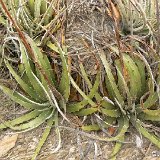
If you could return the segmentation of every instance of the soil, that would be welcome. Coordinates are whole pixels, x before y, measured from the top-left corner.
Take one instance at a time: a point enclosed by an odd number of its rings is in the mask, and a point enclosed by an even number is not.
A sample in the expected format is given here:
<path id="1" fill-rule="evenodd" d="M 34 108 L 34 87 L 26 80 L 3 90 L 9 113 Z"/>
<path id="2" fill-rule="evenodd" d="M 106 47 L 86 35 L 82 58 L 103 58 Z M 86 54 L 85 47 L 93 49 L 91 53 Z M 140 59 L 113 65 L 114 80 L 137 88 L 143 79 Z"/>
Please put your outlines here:
<path id="1" fill-rule="evenodd" d="M 96 54 L 97 47 L 105 48 L 109 42 L 114 44 L 113 33 L 114 32 L 112 19 L 104 12 L 105 5 L 99 1 L 93 0 L 70 0 L 68 4 L 68 17 L 67 28 L 66 35 L 67 33 L 66 41 L 69 47 L 69 54 L 72 55 L 74 61 L 78 60 L 77 59 L 77 55 L 81 56 L 85 62 L 85 66 L 89 69 L 87 70 L 88 74 L 93 75 L 95 74 L 94 69 L 95 63 L 92 53 Z M 61 132 L 61 138 L 62 140 L 61 147 L 58 151 L 54 153 L 58 141 L 55 132 L 54 127 L 50 134 L 37 159 L 38 160 L 104 160 L 108 160 L 114 144 L 113 142 L 103 142 L 99 141 L 89 138 L 82 134 L 77 130 L 73 130 L 71 126 L 62 120 L 60 120 Z M 132 126 L 127 133 L 125 143 L 117 157 L 118 160 L 160 160 L 160 150 L 153 145 L 144 138 L 140 138 L 141 136 L 135 130 Z M 18 133 L 18 139 L 14 148 L 11 149 L 7 154 L 0 158 L 0 160 L 30 160 L 33 154 L 45 127 L 45 124 L 31 131 L 23 133 Z M 10 119 L 14 118 L 18 115 L 23 114 L 25 110 L 10 100 L 7 96 L 0 92 L 0 119 Z M 4 136 L 9 135 L 16 134 L 12 130 L 8 129 L 6 130 L 0 131 L 0 139 L 3 139 Z M 93 132 L 93 133 L 103 137 L 106 135 L 101 131 L 99 132 Z M 2 82 L 13 86 L 16 84 L 11 84 L 9 79 Z M 84 40 L 87 42 L 90 47 L 90 50 L 87 49 L 85 45 Z M 137 140 L 139 136 L 140 146 L 138 146 Z M 6 78 L 3 71 L 1 76 Z M 75 69 L 79 67 L 75 65 Z"/>

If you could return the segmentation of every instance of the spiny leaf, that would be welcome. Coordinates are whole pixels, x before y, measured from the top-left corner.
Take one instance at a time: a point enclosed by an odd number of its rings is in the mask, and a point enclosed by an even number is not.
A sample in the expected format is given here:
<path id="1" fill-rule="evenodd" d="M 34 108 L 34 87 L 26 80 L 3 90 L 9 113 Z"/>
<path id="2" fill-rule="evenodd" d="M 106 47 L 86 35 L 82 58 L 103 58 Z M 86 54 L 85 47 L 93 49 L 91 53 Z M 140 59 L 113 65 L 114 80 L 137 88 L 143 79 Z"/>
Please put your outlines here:
<path id="1" fill-rule="evenodd" d="M 106 79 L 107 77 L 106 81 L 106 85 L 108 90 L 112 95 L 112 99 L 114 97 L 118 100 L 121 105 L 123 105 L 124 101 L 123 102 L 123 98 L 120 93 L 118 89 L 114 78 L 110 68 L 109 64 L 106 59 L 106 58 L 105 54 L 102 50 L 100 54 L 99 53 L 102 62 L 104 66 L 106 73 Z"/>
<path id="2" fill-rule="evenodd" d="M 125 54 L 123 54 L 124 58 L 123 56 L 124 60 L 124 64 L 126 67 L 127 68 L 130 80 L 129 79 L 130 85 L 130 92 L 132 97 L 135 98 L 139 97 L 141 92 L 141 76 L 138 70 L 138 68 L 135 63 L 131 58 L 129 55 Z"/>
<path id="3" fill-rule="evenodd" d="M 67 62 L 67 58 L 65 57 L 65 53 L 62 49 L 58 43 L 57 41 L 56 43 L 57 47 L 53 44 L 49 42 L 48 42 L 47 46 L 54 51 L 57 51 L 55 52 L 59 53 L 60 57 L 61 57 L 62 65 L 61 82 L 60 80 L 59 88 L 60 92 L 64 95 L 65 100 L 68 101 L 69 96 L 70 92 L 70 84 L 69 75 L 69 71 Z"/>
<path id="4" fill-rule="evenodd" d="M 139 119 L 144 120 L 152 121 L 156 121 L 159 122 L 160 120 L 160 116 L 158 115 L 150 115 L 145 113 L 141 113 L 138 115 Z"/>
<path id="5" fill-rule="evenodd" d="M 70 76 L 71 84 L 72 82 L 73 87 L 75 87 L 80 94 L 81 94 L 84 99 L 86 99 L 91 106 L 96 106 L 96 104 L 83 92 L 75 82 L 73 78 Z"/>
<path id="6" fill-rule="evenodd" d="M 125 117 L 123 116 L 119 118 L 119 126 L 120 124 L 119 128 L 120 126 L 118 134 L 114 137 L 107 139 L 110 141 L 119 141 L 119 138 L 123 137 L 126 132 L 127 132 L 129 125 L 129 121 L 127 117 Z"/>
<path id="7" fill-rule="evenodd" d="M 26 37 L 28 41 L 31 46 L 32 49 L 37 62 L 39 63 L 45 72 L 45 73 L 48 77 L 48 78 L 54 87 L 54 83 L 55 79 L 52 69 L 52 67 L 50 65 L 50 63 L 46 55 L 43 54 L 37 46 L 35 42 L 28 36 L 26 36 Z"/>
<path id="8" fill-rule="evenodd" d="M 40 11 L 42 0 L 35 0 L 34 11 L 34 15 L 35 19 L 40 19 L 41 14 Z"/>
<path id="9" fill-rule="evenodd" d="M 26 50 L 23 44 L 20 42 L 20 48 L 22 56 L 22 60 L 24 64 L 27 76 L 28 76 L 29 80 L 31 83 L 33 87 L 39 96 L 39 99 L 41 99 L 45 101 L 46 100 L 47 100 L 46 96 L 45 96 L 46 94 L 43 87 L 42 83 L 40 81 L 33 72 L 29 63 L 29 58 L 27 54 Z"/>
<path id="10" fill-rule="evenodd" d="M 2 24 L 6 27 L 7 26 L 7 22 L 0 14 L 0 24 Z"/>
<path id="11" fill-rule="evenodd" d="M 149 64 L 144 56 L 139 52 L 138 53 L 134 53 L 137 57 L 141 59 L 145 65 L 145 66 L 147 70 L 148 76 L 149 74 L 148 83 L 148 89 L 151 95 L 152 94 L 154 93 L 155 84 L 154 86 L 155 81 L 152 70 Z"/>
<path id="12" fill-rule="evenodd" d="M 47 103 L 39 103 L 32 100 L 28 98 L 16 91 L 12 91 L 12 90 L 2 85 L 0 85 L 0 89 L 12 99 L 12 100 L 28 109 L 37 109 L 42 110 L 46 108 L 46 107 L 48 108 L 50 107 L 50 103 L 46 102 Z"/>
<path id="13" fill-rule="evenodd" d="M 41 0 L 41 6 L 40 10 L 41 8 L 41 13 L 44 14 L 46 12 L 47 8 L 47 2 L 45 0 Z"/>
<path id="14" fill-rule="evenodd" d="M 142 96 L 144 92 L 145 94 L 146 88 L 146 82 L 147 84 L 146 80 L 146 76 L 145 65 L 142 60 L 141 60 L 137 57 L 135 57 L 134 60 L 138 68 L 139 72 L 141 76 L 141 94 L 140 95 Z"/>
<path id="15" fill-rule="evenodd" d="M 36 100 L 39 100 L 37 95 L 33 88 L 21 79 L 21 78 L 14 70 L 11 66 L 6 60 L 5 63 L 10 72 L 19 84 L 26 93 Z"/>
<path id="16" fill-rule="evenodd" d="M 148 130 L 141 126 L 143 125 L 141 121 L 139 120 L 136 121 L 136 125 L 137 131 L 138 129 L 141 134 L 142 132 L 142 135 L 148 139 L 159 148 L 160 148 L 160 138 L 156 137 L 154 134 L 148 132 Z"/>
<path id="17" fill-rule="evenodd" d="M 52 126 L 54 122 L 54 116 L 53 116 L 47 121 L 47 125 L 39 142 L 37 146 L 33 156 L 32 159 L 32 160 L 36 160 L 35 159 L 39 153 L 47 138 L 51 130 Z"/>
<path id="18" fill-rule="evenodd" d="M 0 129 L 8 128 L 9 126 L 13 126 L 18 125 L 25 122 L 30 120 L 38 116 L 42 111 L 34 110 L 26 114 L 12 120 L 6 121 L 4 123 L 0 124 Z"/>
<path id="19" fill-rule="evenodd" d="M 119 109 L 114 109 L 116 110 L 112 109 L 114 110 L 103 109 L 105 108 L 100 108 L 100 112 L 110 117 L 118 117 L 122 114 L 121 113 Z"/>
<path id="20" fill-rule="evenodd" d="M 116 143 L 110 156 L 113 158 L 111 159 L 116 159 L 116 155 L 120 150 L 122 146 L 122 142 L 124 142 L 125 132 L 120 138 L 119 136 L 119 141 L 122 141 L 120 142 L 116 142 Z M 118 130 L 119 134 L 123 128 L 124 123 L 122 118 L 119 118 L 118 121 L 119 126 Z"/>
<path id="21" fill-rule="evenodd" d="M 34 12 L 35 0 L 28 0 L 28 4 L 32 15 L 34 15 Z"/>
<path id="22" fill-rule="evenodd" d="M 15 130 L 24 131 L 22 132 L 26 131 L 25 132 L 33 129 L 37 127 L 43 123 L 52 116 L 53 112 L 51 109 L 50 110 L 46 110 L 45 112 L 40 113 L 38 117 L 37 117 L 32 120 L 31 120 L 28 122 L 15 126 L 10 126 L 11 129 Z"/>
<path id="23" fill-rule="evenodd" d="M 136 107 L 138 108 L 138 107 L 142 108 L 147 109 L 153 106 L 153 104 L 154 106 L 158 99 L 158 93 L 154 92 L 154 93 L 149 95 L 149 96 L 145 102 L 143 102 L 142 107 L 139 103 Z"/>
<path id="24" fill-rule="evenodd" d="M 142 111 L 147 114 L 152 116 L 156 116 L 160 115 L 160 109 L 154 110 L 149 110 L 147 109 Z"/>
<path id="25" fill-rule="evenodd" d="M 79 116 L 85 116 L 90 115 L 98 111 L 98 110 L 99 109 L 95 108 L 91 107 L 93 108 L 81 109 L 80 111 L 73 113 Z"/>
<path id="26" fill-rule="evenodd" d="M 125 97 L 124 93 L 125 95 L 126 93 L 127 97 L 128 107 L 131 107 L 132 101 L 131 95 L 129 89 L 127 85 L 127 81 L 126 83 L 124 76 L 123 78 L 122 72 L 120 72 L 119 65 L 117 65 L 116 70 L 117 68 L 118 81 L 118 85 L 121 90 L 121 91 Z"/>
<path id="27" fill-rule="evenodd" d="M 100 72 L 96 75 L 96 79 L 95 82 L 93 86 L 94 87 L 90 89 L 90 92 L 88 96 L 84 94 L 82 90 L 80 90 L 80 89 L 76 84 L 73 80 L 73 82 L 71 81 L 74 85 L 75 83 L 75 88 L 80 91 L 79 93 L 81 92 L 84 96 L 83 98 L 85 99 L 81 101 L 81 102 L 73 104 L 68 105 L 67 107 L 67 111 L 69 112 L 73 112 L 78 111 L 86 106 L 88 103 L 92 105 L 92 103 L 95 107 L 96 105 L 93 101 L 93 104 L 91 100 L 91 102 L 89 102 L 88 101 L 89 98 L 89 101 L 92 99 L 97 92 L 98 86 L 99 86 L 100 78 Z M 88 98 L 87 100 L 85 97 L 89 97 Z"/>
<path id="28" fill-rule="evenodd" d="M 95 97 L 98 103 L 102 103 L 100 104 L 107 109 L 113 109 L 114 107 L 111 103 L 103 99 L 98 92 L 95 92 Z M 80 63 L 80 66 L 79 64 L 81 71 L 82 75 L 90 89 L 91 91 L 92 86 L 93 88 L 92 84 L 89 79 L 84 67 L 82 63 Z M 99 76 L 100 79 L 100 70 L 100 69 L 96 72 L 98 72 L 96 77 Z M 97 83 L 100 83 L 100 81 L 101 80 L 99 79 Z"/>

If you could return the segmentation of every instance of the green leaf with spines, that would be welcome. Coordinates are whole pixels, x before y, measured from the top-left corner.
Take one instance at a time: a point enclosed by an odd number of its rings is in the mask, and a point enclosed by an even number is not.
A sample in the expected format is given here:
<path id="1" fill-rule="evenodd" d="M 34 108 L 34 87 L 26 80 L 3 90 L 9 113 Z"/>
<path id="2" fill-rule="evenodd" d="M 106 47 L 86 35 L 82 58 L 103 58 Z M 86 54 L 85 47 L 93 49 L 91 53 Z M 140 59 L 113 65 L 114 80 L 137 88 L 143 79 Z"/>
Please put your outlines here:
<path id="1" fill-rule="evenodd" d="M 111 110 L 103 108 L 101 108 L 99 109 L 101 113 L 107 116 L 112 117 L 116 117 L 117 118 L 121 116 L 121 113 L 119 109 L 115 109 Z"/>
<path id="2" fill-rule="evenodd" d="M 67 102 L 70 94 L 70 85 L 69 74 L 69 70 L 67 62 L 67 59 L 65 55 L 66 53 L 63 51 L 58 42 L 56 42 L 55 41 L 56 45 L 50 42 L 49 43 L 48 41 L 47 46 L 54 51 L 57 51 L 55 52 L 59 53 L 62 63 L 62 67 L 61 80 L 59 85 L 59 89 L 61 93 L 64 97 Z"/>
<path id="3" fill-rule="evenodd" d="M 138 118 L 144 121 L 144 120 L 151 121 L 159 122 L 160 120 L 160 116 L 158 115 L 151 115 L 144 113 L 140 113 L 138 116 Z"/>
<path id="4" fill-rule="evenodd" d="M 144 101 L 142 105 L 140 104 L 136 105 L 136 108 L 141 108 L 148 109 L 152 107 L 154 105 L 155 105 L 158 100 L 158 94 L 159 93 L 155 92 L 149 95 L 149 96 L 145 101 L 145 103 Z"/>
<path id="5" fill-rule="evenodd" d="M 119 91 L 114 78 L 109 64 L 106 59 L 106 56 L 104 52 L 102 50 L 100 54 L 99 54 L 104 67 L 106 72 L 106 85 L 107 89 L 114 100 L 115 97 L 119 102 L 122 106 L 124 103 L 123 97 L 121 95 Z"/>
<path id="6" fill-rule="evenodd" d="M 12 120 L 6 121 L 4 121 L 4 122 L 0 124 L 0 129 L 4 129 L 10 127 L 8 126 L 12 126 L 15 127 L 13 126 L 18 125 L 28 121 L 32 119 L 33 119 L 39 115 L 42 111 L 34 110 L 32 112 L 31 110 L 28 114 L 27 112 L 26 114 Z"/>
<path id="7" fill-rule="evenodd" d="M 44 0 L 42 0 L 41 3 L 41 9 L 40 7 L 41 11 L 40 9 L 42 15 L 43 14 L 46 12 L 47 8 L 47 2 Z"/>
<path id="8" fill-rule="evenodd" d="M 98 92 L 95 92 L 95 98 L 99 104 L 100 103 L 104 108 L 109 109 L 113 109 L 114 107 L 114 105 L 107 101 L 102 98 Z M 93 86 L 90 80 L 89 79 L 87 74 L 83 65 L 83 62 L 82 64 L 81 61 L 79 66 L 81 70 L 82 75 L 88 86 L 90 90 L 91 90 L 91 89 Z M 98 76 L 99 76 L 100 79 L 100 77 L 100 67 L 97 72 L 98 72 L 97 75 Z M 98 83 L 100 83 L 100 80 L 99 78 L 99 81 Z"/>
<path id="9" fill-rule="evenodd" d="M 36 20 L 37 18 L 37 20 L 41 18 L 40 15 L 41 17 L 41 11 L 40 13 L 41 5 L 41 4 L 43 0 L 35 0 L 34 11 L 34 16 Z"/>
<path id="10" fill-rule="evenodd" d="M 43 103 L 39 103 L 32 100 L 26 97 L 20 93 L 16 91 L 12 91 L 12 90 L 2 85 L 0 85 L 0 90 L 1 90 L 7 95 L 15 102 L 21 105 L 27 109 L 37 109 L 42 110 L 46 108 L 46 107 L 48 108 L 50 107 L 50 103 L 47 102 Z"/>
<path id="11" fill-rule="evenodd" d="M 53 72 L 53 70 L 48 59 L 46 55 L 41 52 L 39 48 L 38 48 L 36 43 L 28 36 L 26 36 L 27 39 L 29 43 L 30 44 L 33 51 L 35 57 L 34 57 L 37 62 L 38 63 L 39 63 L 41 67 L 47 76 L 50 81 L 50 82 L 54 87 L 55 78 Z"/>
<path id="12" fill-rule="evenodd" d="M 120 66 L 120 62 L 118 63 L 117 61 L 116 66 L 117 73 L 118 79 L 118 85 L 120 90 L 122 94 L 122 95 L 127 96 L 128 109 L 129 108 L 131 108 L 132 104 L 132 99 L 129 88 L 128 88 L 126 80 L 125 82 L 125 77 L 124 79 L 122 72 L 122 68 Z"/>
<path id="13" fill-rule="evenodd" d="M 140 74 L 141 76 L 141 92 L 140 96 L 144 96 L 143 95 L 146 91 L 146 85 L 147 83 L 146 78 L 146 74 L 145 65 L 142 60 L 141 61 L 138 57 L 134 57 L 133 59 L 137 66 Z"/>
<path id="14" fill-rule="evenodd" d="M 31 120 L 28 122 L 15 126 L 10 126 L 11 129 L 18 131 L 18 130 L 24 132 L 25 130 L 25 132 L 33 129 L 38 127 L 39 126 L 52 116 L 53 112 L 50 108 L 49 110 L 45 110 L 45 112 L 41 112 L 37 117 L 32 120 Z"/>
<path id="15" fill-rule="evenodd" d="M 150 132 L 145 128 L 143 126 L 142 122 L 139 120 L 137 120 L 136 123 L 136 128 L 144 137 L 148 139 L 159 148 L 160 148 L 160 138 L 156 136 L 152 133 L 148 133 Z"/>
<path id="16" fill-rule="evenodd" d="M 24 91 L 29 95 L 32 96 L 30 97 L 38 101 L 39 99 L 37 95 L 37 94 L 32 87 L 22 80 L 22 79 L 14 70 L 9 63 L 5 60 L 5 63 L 7 67 L 12 75 L 16 80 Z"/>
<path id="17" fill-rule="evenodd" d="M 33 156 L 32 155 L 32 160 L 35 160 L 39 153 L 42 147 L 47 139 L 47 137 L 48 137 L 50 132 L 52 128 L 52 126 L 54 122 L 54 116 L 53 116 L 50 118 L 49 119 L 47 122 L 47 125 L 39 142 L 37 146 Z"/>
<path id="18" fill-rule="evenodd" d="M 94 84 L 93 87 L 92 89 L 91 87 L 90 93 L 88 95 L 84 95 L 86 94 L 77 86 L 72 77 L 73 82 L 72 80 L 71 83 L 73 83 L 73 86 L 77 89 L 84 99 L 84 100 L 81 101 L 81 102 L 73 104 L 69 104 L 67 107 L 67 111 L 70 112 L 74 112 L 78 111 L 83 108 L 88 104 L 90 104 L 92 107 L 97 105 L 91 100 L 94 96 L 97 91 L 99 85 L 100 79 L 100 71 L 99 74 L 96 75 L 96 79 Z"/>
<path id="19" fill-rule="evenodd" d="M 120 142 L 117 141 L 110 156 L 111 158 L 111 160 L 112 160 L 116 159 L 117 155 L 117 154 L 120 150 L 122 146 L 123 141 L 124 143 L 125 134 L 125 132 L 120 138 L 119 136 L 119 140 Z M 118 132 L 121 132 L 122 127 L 123 129 L 124 122 L 123 124 L 123 119 L 121 118 L 119 119 L 118 120 L 118 126 L 119 124 Z"/>
<path id="20" fill-rule="evenodd" d="M 35 0 L 28 0 L 28 3 L 30 11 L 33 17 L 34 13 Z"/>
<path id="21" fill-rule="evenodd" d="M 127 69 L 129 77 L 130 87 L 129 85 L 130 91 L 130 93 L 132 97 L 133 98 L 135 99 L 140 97 L 141 89 L 142 85 L 141 87 L 142 83 L 141 80 L 141 76 L 139 72 L 138 68 L 135 63 L 129 55 L 125 54 L 123 54 L 123 56 L 124 64 Z"/>
<path id="22" fill-rule="evenodd" d="M 80 111 L 76 112 L 74 112 L 75 115 L 82 116 L 87 116 L 92 114 L 98 111 L 98 108 L 92 108 L 94 107 L 90 108 L 82 109 Z"/>
<path id="23" fill-rule="evenodd" d="M 22 63 L 24 64 L 27 76 L 28 76 L 28 78 L 36 92 L 39 97 L 37 98 L 42 100 L 44 101 L 48 100 L 47 99 L 45 95 L 46 95 L 46 94 L 43 87 L 42 83 L 40 81 L 33 72 L 29 62 L 29 58 L 25 48 L 23 44 L 20 42 L 20 49 L 22 56 Z"/>

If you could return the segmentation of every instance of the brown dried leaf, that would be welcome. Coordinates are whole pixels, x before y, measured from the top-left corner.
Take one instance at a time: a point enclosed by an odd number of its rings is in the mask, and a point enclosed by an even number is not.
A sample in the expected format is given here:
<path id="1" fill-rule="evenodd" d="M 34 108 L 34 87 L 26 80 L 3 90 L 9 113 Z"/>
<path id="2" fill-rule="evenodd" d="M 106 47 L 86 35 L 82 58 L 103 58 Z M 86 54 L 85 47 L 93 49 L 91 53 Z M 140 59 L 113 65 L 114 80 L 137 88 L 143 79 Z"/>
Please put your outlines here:
<path id="1" fill-rule="evenodd" d="M 8 135 L 4 137 L 3 138 L 0 142 L 0 157 L 4 156 L 8 151 L 14 147 L 18 137 L 18 134 L 17 134 L 10 136 Z"/>

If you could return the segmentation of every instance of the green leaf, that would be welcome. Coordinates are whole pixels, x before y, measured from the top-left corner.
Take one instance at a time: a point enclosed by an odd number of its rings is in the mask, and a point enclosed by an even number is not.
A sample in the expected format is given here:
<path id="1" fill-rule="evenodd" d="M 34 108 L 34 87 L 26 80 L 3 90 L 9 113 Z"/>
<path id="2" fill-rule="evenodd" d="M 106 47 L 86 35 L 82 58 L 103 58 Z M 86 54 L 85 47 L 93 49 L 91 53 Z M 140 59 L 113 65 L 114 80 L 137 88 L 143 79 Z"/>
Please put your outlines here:
<path id="1" fill-rule="evenodd" d="M 120 136 L 118 140 L 122 142 L 116 142 L 116 143 L 110 156 L 113 157 L 110 159 L 116 159 L 116 156 L 117 154 L 120 150 L 122 146 L 122 144 L 124 141 L 125 134 L 126 133 L 122 134 L 121 138 Z M 118 131 L 119 135 L 120 133 L 123 128 L 124 123 L 122 118 L 119 118 L 118 121 L 119 126 Z"/>
<path id="2" fill-rule="evenodd" d="M 25 132 L 33 129 L 37 127 L 43 123 L 52 116 L 53 112 L 51 109 L 50 110 L 46 110 L 39 114 L 39 116 L 28 122 L 15 126 L 11 126 L 11 129 L 16 130 L 22 131 Z"/>
<path id="3" fill-rule="evenodd" d="M 39 103 L 32 100 L 26 97 L 20 93 L 16 91 L 12 91 L 12 90 L 2 85 L 0 85 L 0 90 L 1 90 L 6 94 L 15 102 L 19 104 L 28 109 L 37 109 L 42 110 L 46 108 L 49 108 L 50 107 L 50 103 L 46 102 L 47 103 Z"/>
<path id="4" fill-rule="evenodd" d="M 152 94 L 154 93 L 155 84 L 154 86 L 155 82 L 152 70 L 149 64 L 144 56 L 139 52 L 134 54 L 141 59 L 145 65 L 148 75 L 149 79 L 148 77 L 148 89 L 151 95 Z"/>
<path id="5" fill-rule="evenodd" d="M 148 130 L 141 126 L 143 125 L 141 121 L 139 120 L 137 120 L 136 123 L 136 127 L 139 132 L 145 137 L 148 139 L 159 148 L 160 148 L 160 138 L 157 137 L 153 134 L 148 132 Z"/>
<path id="6" fill-rule="evenodd" d="M 16 80 L 22 88 L 27 94 L 31 96 L 31 98 L 32 98 L 38 101 L 39 100 L 37 95 L 33 88 L 25 82 L 23 81 L 21 77 L 17 74 L 11 66 L 6 60 L 5 63 L 7 67 L 12 75 Z"/>
<path id="7" fill-rule="evenodd" d="M 0 24 L 2 24 L 6 27 L 7 26 L 7 22 L 0 14 Z"/>
<path id="8" fill-rule="evenodd" d="M 89 79 L 84 67 L 81 61 L 79 65 L 79 66 L 83 77 L 87 84 L 90 90 L 92 87 L 92 85 Z M 99 73 L 100 73 L 100 72 L 99 71 Z"/>
<path id="9" fill-rule="evenodd" d="M 50 132 L 52 128 L 52 126 L 54 122 L 54 116 L 53 116 L 47 121 L 47 125 L 39 142 L 37 146 L 33 156 L 32 159 L 33 160 L 35 160 L 41 149 L 47 139 L 47 137 L 48 137 Z"/>
<path id="10" fill-rule="evenodd" d="M 155 121 L 159 122 L 160 120 L 160 116 L 158 115 L 150 115 L 145 113 L 141 113 L 138 115 L 139 119 L 144 120 Z"/>
<path id="11" fill-rule="evenodd" d="M 0 129 L 8 128 L 9 126 L 13 126 L 21 124 L 30 120 L 33 119 L 39 115 L 42 111 L 34 110 L 32 112 L 31 110 L 28 114 L 27 112 L 26 114 L 12 120 L 6 121 L 4 123 L 0 124 Z"/>
<path id="12" fill-rule="evenodd" d="M 82 130 L 87 131 L 96 131 L 100 130 L 100 128 L 97 124 L 93 124 L 91 125 L 85 125 L 81 127 Z"/>
<path id="13" fill-rule="evenodd" d="M 28 76 L 28 78 L 36 92 L 39 97 L 39 99 L 44 100 L 42 101 L 46 101 L 47 100 L 46 95 L 46 93 L 42 84 L 40 81 L 33 72 L 30 65 L 29 60 L 29 58 L 27 54 L 26 50 L 23 44 L 20 42 L 20 49 L 22 56 L 22 60 L 24 64 L 27 76 Z"/>
<path id="14" fill-rule="evenodd" d="M 156 103 L 158 100 L 158 95 L 155 91 L 154 93 L 149 95 L 149 96 L 145 102 L 144 101 L 142 107 L 140 104 L 136 105 L 136 108 L 140 108 L 144 109 L 142 108 L 146 109 L 151 107 L 156 104 Z"/>
<path id="15" fill-rule="evenodd" d="M 130 86 L 130 90 L 131 96 L 135 99 L 139 97 L 140 97 L 142 84 L 141 80 L 141 76 L 139 72 L 138 68 L 135 63 L 129 55 L 125 54 L 123 54 L 123 56 L 124 64 L 128 71 Z"/>
<path id="16" fill-rule="evenodd" d="M 96 104 L 91 100 L 97 92 L 98 86 L 99 86 L 100 78 L 100 74 L 97 74 L 95 82 L 93 88 L 90 89 L 90 93 L 87 95 L 85 95 L 85 94 L 78 86 L 74 81 L 72 78 L 71 83 L 73 83 L 73 86 L 78 90 L 76 91 L 80 91 L 78 92 L 83 96 L 84 100 L 81 101 L 81 102 L 73 104 L 69 104 L 67 107 L 67 111 L 69 112 L 73 112 L 78 111 L 86 106 L 88 103 L 93 106 L 96 106 Z"/>
<path id="17" fill-rule="evenodd" d="M 67 102 L 70 94 L 70 84 L 69 75 L 69 71 L 67 62 L 67 58 L 65 57 L 65 53 L 60 46 L 58 42 L 54 42 L 56 43 L 56 45 L 49 42 L 48 42 L 47 46 L 54 51 L 57 51 L 55 52 L 59 53 L 62 63 L 62 67 L 61 80 L 59 85 L 59 89 L 62 94 Z"/>
<path id="18" fill-rule="evenodd" d="M 91 107 L 93 108 L 81 109 L 80 111 L 73 113 L 76 115 L 81 116 L 85 116 L 90 115 L 98 111 L 98 110 L 99 109 L 95 108 Z"/>
<path id="19" fill-rule="evenodd" d="M 98 103 L 102 103 L 100 104 L 107 109 L 113 109 L 114 107 L 111 103 L 105 100 L 103 100 L 103 99 L 97 91 L 95 93 L 95 97 Z M 81 70 L 82 75 L 88 86 L 90 90 L 91 90 L 93 86 L 92 85 L 92 84 L 89 79 L 84 67 L 82 63 L 80 61 L 80 65 L 79 66 Z M 96 72 L 98 72 L 96 77 L 98 77 L 96 79 L 99 77 L 97 84 L 101 83 L 100 82 L 100 71 L 101 73 L 100 69 Z"/>
<path id="20" fill-rule="evenodd" d="M 119 130 L 118 134 L 114 137 L 110 138 L 108 138 L 109 141 L 119 141 L 119 138 L 120 140 L 122 136 L 123 137 L 127 131 L 129 126 L 129 121 L 127 117 L 123 116 L 122 116 L 118 119 L 119 123 Z M 107 138 L 105 139 L 107 140 Z"/>
<path id="21" fill-rule="evenodd" d="M 146 89 L 146 83 L 147 85 L 146 76 L 145 65 L 142 60 L 138 59 L 140 58 L 135 57 L 134 60 L 138 68 L 139 72 L 141 76 L 141 95 L 140 93 L 141 96 L 145 93 Z"/>
<path id="22" fill-rule="evenodd" d="M 54 51 L 54 52 L 59 53 L 58 47 L 54 44 L 49 41 L 48 40 L 47 45 L 48 47 Z"/>
<path id="23" fill-rule="evenodd" d="M 124 137 L 126 136 L 123 136 L 119 138 L 120 139 L 118 140 L 122 142 L 117 142 L 116 143 L 110 156 L 111 157 L 110 160 L 116 160 L 117 159 L 116 156 L 117 158 L 117 153 L 120 151 L 124 141 Z"/>
<path id="24" fill-rule="evenodd" d="M 41 17 L 40 18 L 41 14 L 40 12 L 41 6 L 41 4 L 43 0 L 35 0 L 34 11 L 34 16 L 36 19 L 40 19 Z"/>
<path id="25" fill-rule="evenodd" d="M 32 15 L 34 15 L 34 12 L 35 0 L 28 0 L 28 4 Z"/>
<path id="26" fill-rule="evenodd" d="M 148 115 L 155 116 L 159 116 L 160 114 L 160 109 L 155 110 L 151 110 L 145 109 L 147 110 L 143 110 L 144 113 Z"/>
<path id="27" fill-rule="evenodd" d="M 114 109 L 116 110 L 112 109 L 114 110 L 109 110 L 104 108 L 100 108 L 100 112 L 110 117 L 120 117 L 121 115 L 121 113 L 119 109 Z"/>
<path id="28" fill-rule="evenodd" d="M 123 107 L 124 102 L 123 99 L 123 98 L 120 93 L 117 86 L 111 70 L 110 67 L 110 66 L 106 59 L 106 58 L 105 54 L 102 50 L 100 54 L 99 54 L 104 67 L 106 72 L 106 84 L 107 88 L 113 99 L 116 98 Z"/>
<path id="29" fill-rule="evenodd" d="M 47 2 L 45 0 L 41 0 L 41 13 L 44 14 L 46 12 L 47 8 Z"/>
<path id="30" fill-rule="evenodd" d="M 120 68 L 120 61 L 118 65 L 116 62 L 117 65 L 116 70 L 117 68 L 118 81 L 118 85 L 120 89 L 122 94 L 125 96 L 126 93 L 127 96 L 128 107 L 131 107 L 132 103 L 132 100 L 130 92 L 124 77 L 123 76 L 122 72 L 122 68 Z"/>
<path id="31" fill-rule="evenodd" d="M 54 86 L 55 79 L 52 68 L 48 59 L 46 55 L 43 54 L 37 46 L 35 42 L 28 36 L 26 36 L 27 39 L 29 43 L 30 44 L 34 54 L 35 58 L 35 60 L 36 60 L 39 65 L 40 63 L 41 68 L 45 73 L 50 81 L 50 83 Z"/>
<path id="32" fill-rule="evenodd" d="M 92 106 L 96 106 L 96 104 L 83 92 L 75 82 L 73 78 L 70 76 L 71 84 L 72 82 L 73 87 L 77 89 L 77 91 L 81 94 L 84 99 L 88 101 L 88 103 Z"/>
<path id="33" fill-rule="evenodd" d="M 50 21 L 50 20 L 54 20 L 56 18 L 52 18 L 52 19 L 51 18 L 54 14 L 54 8 L 56 1 L 54 0 L 52 0 L 49 5 L 42 19 L 44 20 L 44 23 L 45 25 L 49 23 Z"/>

